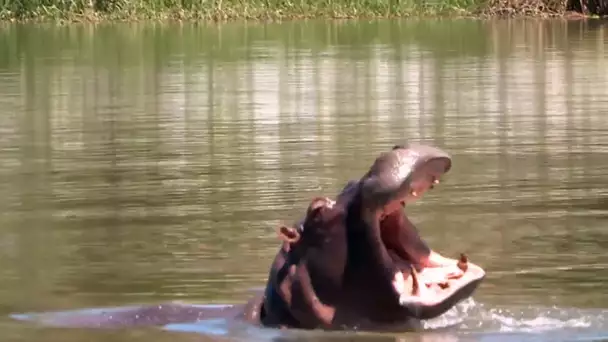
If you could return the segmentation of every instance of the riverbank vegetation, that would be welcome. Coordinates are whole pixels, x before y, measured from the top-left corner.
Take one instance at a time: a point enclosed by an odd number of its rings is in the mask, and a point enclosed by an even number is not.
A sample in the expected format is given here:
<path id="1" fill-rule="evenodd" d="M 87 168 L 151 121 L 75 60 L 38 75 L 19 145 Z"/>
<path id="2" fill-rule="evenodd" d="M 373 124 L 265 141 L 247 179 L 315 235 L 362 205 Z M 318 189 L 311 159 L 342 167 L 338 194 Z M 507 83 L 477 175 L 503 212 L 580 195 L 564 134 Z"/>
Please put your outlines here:
<path id="1" fill-rule="evenodd" d="M 413 0 L 0 0 L 0 20 L 16 21 L 35 20 L 56 20 L 79 21 L 158 19 L 220 21 L 235 19 L 254 20 L 276 20 L 314 18 L 329 18 L 334 19 L 402 17 L 428 15 L 489 16 L 562 16 L 574 13 L 585 15 L 608 15 L 608 0 Z"/>

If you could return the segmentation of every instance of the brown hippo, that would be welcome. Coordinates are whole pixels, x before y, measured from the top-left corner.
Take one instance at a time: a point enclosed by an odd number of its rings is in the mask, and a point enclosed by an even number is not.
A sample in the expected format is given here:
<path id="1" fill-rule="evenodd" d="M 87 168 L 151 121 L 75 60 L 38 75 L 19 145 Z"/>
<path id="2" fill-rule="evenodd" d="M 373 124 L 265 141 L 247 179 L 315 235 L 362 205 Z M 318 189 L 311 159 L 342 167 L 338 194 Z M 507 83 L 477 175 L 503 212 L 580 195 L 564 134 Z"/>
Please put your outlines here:
<path id="1" fill-rule="evenodd" d="M 284 242 L 271 267 L 260 311 L 260 322 L 266 326 L 333 329 L 356 328 L 370 330 L 405 329 L 416 326 L 420 320 L 439 316 L 463 299 L 471 295 L 485 275 L 481 268 L 468 262 L 464 256 L 460 261 L 443 257 L 429 248 L 420 237 L 412 224 L 402 212 L 404 205 L 415 200 L 438 183 L 440 177 L 451 168 L 451 159 L 446 153 L 434 147 L 420 145 L 398 146 L 378 157 L 368 172 L 358 181 L 351 181 L 334 201 L 328 198 L 315 198 L 309 206 L 305 218 L 294 227 L 281 227 L 279 233 Z"/>
<path id="2" fill-rule="evenodd" d="M 439 316 L 461 300 L 471 295 L 486 274 L 480 267 L 469 262 L 463 254 L 459 260 L 446 258 L 431 250 L 420 237 L 416 229 L 404 214 L 401 208 L 421 196 L 439 182 L 439 178 L 451 169 L 451 158 L 440 149 L 421 145 L 395 146 L 377 158 L 367 173 L 359 181 L 350 181 L 334 200 L 323 197 L 313 199 L 308 207 L 305 217 L 293 227 L 281 227 L 278 235 L 284 240 L 271 266 L 265 289 L 246 304 L 218 308 L 174 303 L 90 311 L 86 314 L 81 310 L 57 315 L 43 314 L 46 323 L 61 326 L 73 326 L 116 327 L 184 323 L 213 318 L 237 319 L 268 327 L 288 327 L 310 329 L 406 330 L 419 326 L 420 320 Z M 19 319 L 37 319 L 30 315 L 14 315 Z"/>

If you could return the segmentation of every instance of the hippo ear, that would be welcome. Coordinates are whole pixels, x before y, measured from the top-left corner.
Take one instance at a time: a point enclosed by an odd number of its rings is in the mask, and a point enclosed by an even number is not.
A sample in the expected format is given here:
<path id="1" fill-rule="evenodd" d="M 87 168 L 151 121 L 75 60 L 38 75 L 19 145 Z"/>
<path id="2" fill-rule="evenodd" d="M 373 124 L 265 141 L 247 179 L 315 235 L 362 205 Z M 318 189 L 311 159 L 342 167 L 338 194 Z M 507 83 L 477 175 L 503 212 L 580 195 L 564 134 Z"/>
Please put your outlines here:
<path id="1" fill-rule="evenodd" d="M 321 211 L 329 208 L 330 210 L 336 202 L 327 197 L 315 197 L 308 206 L 306 215 L 307 221 L 316 219 Z"/>
<path id="2" fill-rule="evenodd" d="M 282 226 L 278 229 L 279 238 L 282 240 L 286 242 L 291 244 L 295 243 L 299 240 L 301 236 L 297 229 L 292 227 Z"/>

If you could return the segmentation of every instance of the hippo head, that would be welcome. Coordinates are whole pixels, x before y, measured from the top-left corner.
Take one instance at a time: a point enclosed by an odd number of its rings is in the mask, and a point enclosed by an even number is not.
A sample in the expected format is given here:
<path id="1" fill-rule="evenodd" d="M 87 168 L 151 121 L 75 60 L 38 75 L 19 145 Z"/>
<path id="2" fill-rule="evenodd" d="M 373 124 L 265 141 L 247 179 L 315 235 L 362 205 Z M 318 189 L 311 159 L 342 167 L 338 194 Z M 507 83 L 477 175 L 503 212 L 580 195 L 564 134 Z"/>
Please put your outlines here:
<path id="1" fill-rule="evenodd" d="M 483 269 L 462 259 L 459 267 L 467 270 L 459 278 L 432 282 L 431 275 L 441 274 L 440 268 L 431 272 L 418 265 L 421 258 L 428 257 L 430 250 L 418 235 L 415 228 L 401 210 L 404 205 L 417 199 L 439 182 L 440 177 L 451 169 L 451 159 L 445 152 L 433 147 L 421 145 L 399 146 L 378 156 L 369 170 L 359 181 L 350 182 L 334 201 L 327 198 L 315 198 L 309 205 L 305 219 L 294 228 L 282 227 L 280 233 L 285 243 L 273 266 L 266 291 L 266 311 L 275 323 L 283 321 L 280 315 L 289 316 L 289 322 L 283 324 L 301 327 L 320 327 L 357 326 L 361 328 L 372 328 L 403 323 L 411 319 L 425 319 L 439 316 L 463 299 L 470 296 L 484 276 Z"/>
<path id="2" fill-rule="evenodd" d="M 391 151 L 381 154 L 374 162 L 370 169 L 359 182 L 359 201 L 353 203 L 360 214 L 357 218 L 362 224 L 351 227 L 359 227 L 365 234 L 369 255 L 373 257 L 369 264 L 385 271 L 384 280 L 392 276 L 392 292 L 388 291 L 388 300 L 394 300 L 396 294 L 399 298 L 400 310 L 394 309 L 395 318 L 404 313 L 422 319 L 438 317 L 461 300 L 471 295 L 486 274 L 479 266 L 469 263 L 465 255 L 461 255 L 461 260 L 445 268 L 424 268 L 424 259 L 429 257 L 431 250 L 422 240 L 413 224 L 406 217 L 402 210 L 405 205 L 418 199 L 425 193 L 439 184 L 440 178 L 451 169 L 451 158 L 446 152 L 431 146 L 413 144 L 395 146 Z M 450 267 L 462 269 L 463 273 L 455 278 L 449 279 Z"/>

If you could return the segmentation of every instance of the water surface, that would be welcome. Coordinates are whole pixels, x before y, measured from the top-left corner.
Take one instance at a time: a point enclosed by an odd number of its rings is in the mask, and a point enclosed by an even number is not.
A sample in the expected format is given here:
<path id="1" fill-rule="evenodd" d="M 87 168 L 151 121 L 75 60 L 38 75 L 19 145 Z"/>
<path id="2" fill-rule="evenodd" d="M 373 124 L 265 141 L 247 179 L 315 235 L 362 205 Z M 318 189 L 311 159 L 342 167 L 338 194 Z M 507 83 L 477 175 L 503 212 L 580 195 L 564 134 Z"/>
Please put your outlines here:
<path id="1" fill-rule="evenodd" d="M 5 25 L 0 33 L 0 311 L 2 336 L 13 341 L 161 341 L 218 339 L 212 336 L 152 330 L 112 332 L 40 328 L 10 320 L 8 313 L 126 305 L 177 300 L 202 303 L 239 303 L 248 299 L 250 288 L 263 286 L 272 257 L 278 248 L 275 227 L 298 217 L 313 195 L 334 195 L 348 180 L 361 177 L 378 153 L 405 139 L 439 146 L 453 155 L 454 166 L 441 186 L 407 211 L 433 248 L 451 257 L 464 250 L 489 273 L 473 300 L 464 304 L 465 321 L 454 333 L 407 336 L 408 340 L 522 340 L 521 332 L 550 342 L 565 336 L 608 337 L 607 254 L 608 191 L 605 184 L 608 165 L 608 73 L 606 28 L 602 22 L 437 20 L 298 22 L 275 24 L 178 25 L 134 24 L 50 26 Z M 260 332 L 247 338 L 271 339 Z M 560 333 L 561 329 L 573 329 L 572 335 Z"/>

